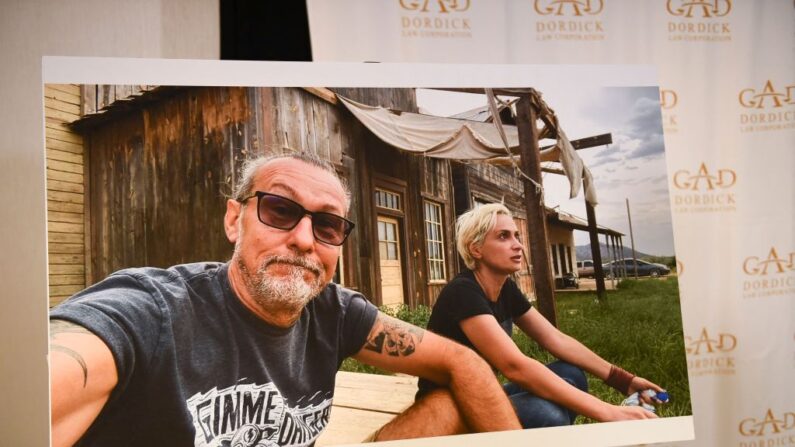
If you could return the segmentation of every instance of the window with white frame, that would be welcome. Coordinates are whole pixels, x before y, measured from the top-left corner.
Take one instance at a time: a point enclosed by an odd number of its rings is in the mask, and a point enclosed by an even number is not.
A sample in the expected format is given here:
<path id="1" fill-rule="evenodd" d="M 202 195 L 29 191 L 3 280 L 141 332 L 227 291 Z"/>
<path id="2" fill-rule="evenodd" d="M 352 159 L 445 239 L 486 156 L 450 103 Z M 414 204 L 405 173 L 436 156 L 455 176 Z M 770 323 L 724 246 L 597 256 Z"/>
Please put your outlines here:
<path id="1" fill-rule="evenodd" d="M 383 208 L 395 210 L 400 211 L 402 210 L 402 206 L 400 202 L 400 195 L 396 193 L 377 188 L 376 187 L 375 193 L 375 197 L 376 205 Z"/>
<path id="2" fill-rule="evenodd" d="M 442 209 L 440 205 L 429 201 L 424 201 L 424 209 L 425 229 L 427 245 L 428 275 L 430 281 L 445 281 L 446 275 L 444 249 L 444 241 L 442 227 Z"/>

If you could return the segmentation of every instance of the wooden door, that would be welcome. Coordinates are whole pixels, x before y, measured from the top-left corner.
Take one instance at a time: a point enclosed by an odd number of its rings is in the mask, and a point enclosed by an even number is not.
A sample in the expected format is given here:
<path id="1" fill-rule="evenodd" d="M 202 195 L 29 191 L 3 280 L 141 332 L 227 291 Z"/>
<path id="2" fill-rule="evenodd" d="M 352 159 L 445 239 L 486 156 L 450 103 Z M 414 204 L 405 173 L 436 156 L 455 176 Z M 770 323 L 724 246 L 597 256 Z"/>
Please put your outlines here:
<path id="1" fill-rule="evenodd" d="M 403 294 L 403 277 L 400 253 L 400 225 L 397 219 L 385 216 L 378 215 L 377 220 L 380 267 L 381 297 L 383 305 L 395 305 L 404 303 Z"/>

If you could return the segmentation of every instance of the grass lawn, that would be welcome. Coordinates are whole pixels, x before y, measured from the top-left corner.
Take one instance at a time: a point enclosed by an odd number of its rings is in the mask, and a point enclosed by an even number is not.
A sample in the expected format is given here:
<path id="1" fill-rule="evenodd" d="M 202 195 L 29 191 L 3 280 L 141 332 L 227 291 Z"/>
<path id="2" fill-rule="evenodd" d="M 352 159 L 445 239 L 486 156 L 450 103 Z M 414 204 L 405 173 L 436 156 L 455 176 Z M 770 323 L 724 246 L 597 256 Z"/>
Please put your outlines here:
<path id="1" fill-rule="evenodd" d="M 658 279 L 623 280 L 616 291 L 608 291 L 608 299 L 601 303 L 596 302 L 596 292 L 576 292 L 557 295 L 558 324 L 561 330 L 578 340 L 605 359 L 633 373 L 646 378 L 668 390 L 670 397 L 670 403 L 658 407 L 658 415 L 664 417 L 692 415 L 682 330 L 677 277 Z M 513 338 L 519 348 L 529 356 L 546 364 L 555 359 L 521 332 L 515 329 Z M 625 397 L 606 385 L 600 380 L 589 375 L 589 392 L 607 402 L 619 404 Z M 426 307 L 421 307 L 412 311 L 405 307 L 386 311 L 390 314 L 424 328 L 431 311 Z M 342 370 L 382 374 L 387 373 L 348 358 L 342 365 Z M 588 423 L 587 418 L 579 417 L 577 423 Z"/>

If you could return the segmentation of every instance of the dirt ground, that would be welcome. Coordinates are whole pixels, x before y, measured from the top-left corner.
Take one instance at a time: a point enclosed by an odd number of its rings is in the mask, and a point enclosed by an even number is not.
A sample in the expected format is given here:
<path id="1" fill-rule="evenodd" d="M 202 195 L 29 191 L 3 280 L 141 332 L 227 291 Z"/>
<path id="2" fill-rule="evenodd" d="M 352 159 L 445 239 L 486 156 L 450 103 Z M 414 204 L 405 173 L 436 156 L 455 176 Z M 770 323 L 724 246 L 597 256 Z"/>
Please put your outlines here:
<path id="1" fill-rule="evenodd" d="M 593 278 L 579 278 L 579 289 L 567 288 L 569 289 L 556 289 L 555 292 L 564 292 L 591 291 L 596 291 L 596 280 Z M 618 282 L 609 279 L 605 279 L 605 284 L 606 290 L 614 290 Z M 663 280 L 668 277 L 675 276 L 672 272 L 671 274 L 657 278 L 645 277 L 639 277 L 639 280 Z M 631 276 L 630 279 L 634 279 Z"/>

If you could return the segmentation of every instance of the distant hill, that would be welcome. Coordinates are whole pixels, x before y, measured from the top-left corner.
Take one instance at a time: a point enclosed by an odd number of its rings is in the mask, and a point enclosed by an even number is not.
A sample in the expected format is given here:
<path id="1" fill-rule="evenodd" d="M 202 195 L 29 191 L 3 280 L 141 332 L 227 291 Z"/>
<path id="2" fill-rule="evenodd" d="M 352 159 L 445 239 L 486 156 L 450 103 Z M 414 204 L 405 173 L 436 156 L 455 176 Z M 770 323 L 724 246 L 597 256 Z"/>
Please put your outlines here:
<path id="1" fill-rule="evenodd" d="M 576 254 L 577 260 L 588 260 L 592 259 L 591 249 L 590 245 L 583 245 L 579 246 L 576 246 Z M 607 262 L 609 255 L 608 249 L 606 245 L 600 242 L 600 251 L 603 262 Z M 622 255 L 617 256 L 620 258 L 632 258 L 632 251 L 631 247 L 624 246 Z M 655 257 L 653 256 L 636 250 L 635 254 L 637 258 Z"/>

